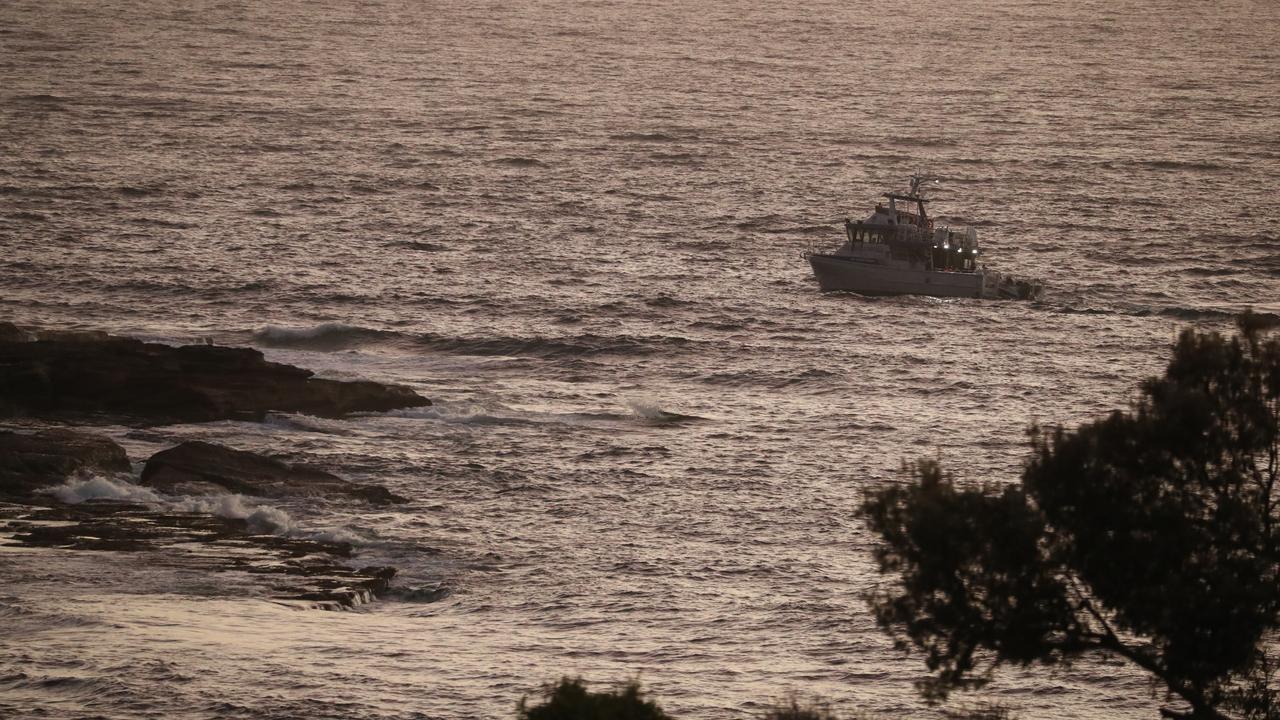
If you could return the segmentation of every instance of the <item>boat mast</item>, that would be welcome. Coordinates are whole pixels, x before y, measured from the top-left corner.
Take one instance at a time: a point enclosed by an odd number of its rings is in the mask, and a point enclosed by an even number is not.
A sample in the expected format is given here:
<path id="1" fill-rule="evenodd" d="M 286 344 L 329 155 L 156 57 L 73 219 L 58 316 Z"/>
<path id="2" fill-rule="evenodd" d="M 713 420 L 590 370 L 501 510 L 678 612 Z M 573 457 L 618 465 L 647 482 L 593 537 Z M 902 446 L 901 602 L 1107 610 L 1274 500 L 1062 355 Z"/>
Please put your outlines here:
<path id="1" fill-rule="evenodd" d="M 916 202 L 920 220 L 920 227 L 925 229 L 928 225 L 928 221 L 925 206 L 925 202 L 921 188 L 922 184 L 930 179 L 928 176 L 920 174 L 911 175 L 910 184 L 910 195 Z"/>

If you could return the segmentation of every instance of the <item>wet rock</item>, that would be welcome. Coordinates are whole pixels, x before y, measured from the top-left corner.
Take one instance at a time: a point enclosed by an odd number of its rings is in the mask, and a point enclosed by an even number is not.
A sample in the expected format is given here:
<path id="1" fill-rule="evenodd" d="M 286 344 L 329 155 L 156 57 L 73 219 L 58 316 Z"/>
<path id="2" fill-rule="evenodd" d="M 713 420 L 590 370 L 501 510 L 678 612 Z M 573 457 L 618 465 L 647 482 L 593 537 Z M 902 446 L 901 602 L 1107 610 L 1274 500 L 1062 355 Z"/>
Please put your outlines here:
<path id="1" fill-rule="evenodd" d="M 313 563 L 307 574 L 312 588 L 299 593 L 274 595 L 277 600 L 299 602 L 318 609 L 344 609 L 367 603 L 387 592 L 396 573 L 396 569 L 389 567 L 373 567 L 356 570 L 332 565 L 321 568 Z"/>
<path id="2" fill-rule="evenodd" d="M 27 342 L 35 339 L 32 334 L 22 330 L 12 323 L 6 322 L 0 322 L 0 342 Z"/>
<path id="3" fill-rule="evenodd" d="M 131 466 L 125 450 L 109 438 L 89 433 L 64 429 L 53 429 L 30 434 L 0 431 L 0 496 L 12 498 L 26 498 L 36 489 L 61 483 L 71 476 L 91 471 L 121 473 L 131 472 Z"/>
<path id="4" fill-rule="evenodd" d="M 26 546 L 91 551 L 166 551 L 166 563 L 181 565 L 184 555 L 203 571 L 240 572 L 271 578 L 271 599 L 296 607 L 341 610 L 366 603 L 387 592 L 397 570 L 389 567 L 350 568 L 337 559 L 350 556 L 352 547 L 344 543 L 328 543 L 310 539 L 254 534 L 245 520 L 192 513 L 158 513 L 140 504 L 114 501 L 106 501 L 36 509 L 0 525 L 0 543 L 6 534 L 15 542 Z"/>
<path id="5" fill-rule="evenodd" d="M 430 401 L 409 389 L 367 381 L 340 381 L 315 378 L 310 370 L 264 360 L 262 353 L 254 349 L 199 345 L 175 347 L 91 332 L 36 332 L 32 341 L 25 332 L 7 323 L 0 326 L 0 416 L 22 416 L 89 421 L 115 421 L 138 425 L 209 421 L 225 419 L 261 419 L 269 412 L 296 412 L 325 417 L 338 417 L 351 413 L 430 405 Z"/>
<path id="6" fill-rule="evenodd" d="M 188 441 L 153 455 L 147 462 L 141 474 L 141 483 L 174 494 L 201 494 L 231 492 L 267 497 L 300 496 L 345 496 L 358 498 L 374 504 L 402 503 L 407 501 L 380 486 L 350 483 L 330 473 L 300 464 L 289 464 L 277 459 L 201 441 Z"/>

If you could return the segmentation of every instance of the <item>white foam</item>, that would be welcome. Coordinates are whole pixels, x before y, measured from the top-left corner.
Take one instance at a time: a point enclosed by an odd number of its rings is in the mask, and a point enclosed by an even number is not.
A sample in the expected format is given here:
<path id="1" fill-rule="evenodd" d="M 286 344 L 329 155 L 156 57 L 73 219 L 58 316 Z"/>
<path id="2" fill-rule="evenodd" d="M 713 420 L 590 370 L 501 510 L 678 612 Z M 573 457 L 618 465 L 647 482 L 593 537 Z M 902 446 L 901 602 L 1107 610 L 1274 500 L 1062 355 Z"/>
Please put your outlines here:
<path id="1" fill-rule="evenodd" d="M 308 327 L 291 327 L 268 325 L 254 332 L 254 338 L 260 342 L 286 345 L 318 340 L 348 340 L 377 332 L 370 329 L 337 322 L 330 322 Z"/>
<path id="2" fill-rule="evenodd" d="M 630 400 L 625 403 L 635 415 L 648 419 L 656 420 L 668 417 L 668 413 L 664 411 L 655 403 L 650 401 L 636 400 Z"/>
<path id="3" fill-rule="evenodd" d="M 370 545 L 371 539 L 348 527 L 334 527 L 312 530 L 301 529 L 288 512 L 273 506 L 254 502 L 252 498 L 237 494 L 170 497 L 126 480 L 100 476 L 71 479 L 62 485 L 44 491 L 67 504 L 77 504 L 92 500 L 105 499 L 144 503 L 162 511 L 200 513 L 224 518 L 245 520 L 252 532 L 310 539 L 327 543 L 342 543 L 358 546 Z"/>
<path id="4" fill-rule="evenodd" d="M 203 513 L 231 519 L 244 519 L 253 531 L 265 533 L 288 535 L 295 531 L 295 523 L 289 514 L 281 509 L 267 505 L 251 504 L 244 496 L 237 494 L 208 496 L 188 496 L 181 499 L 162 503 L 169 509 L 174 511 Z"/>
<path id="5" fill-rule="evenodd" d="M 349 528 L 343 527 L 338 527 L 306 532 L 295 532 L 291 534 L 320 542 L 338 544 L 348 544 L 354 546 L 368 545 L 368 540 L 360 534 Z"/>
<path id="6" fill-rule="evenodd" d="M 381 413 L 386 416 L 409 419 L 434 420 L 454 424 L 485 425 L 494 425 L 511 423 L 532 422 L 529 418 L 518 416 L 519 411 L 494 403 L 437 403 L 430 406 L 397 409 Z"/>
<path id="7" fill-rule="evenodd" d="M 122 480 L 114 480 L 108 477 L 95 475 L 87 478 L 70 479 L 63 485 L 48 489 L 45 491 L 65 503 L 76 504 L 91 500 L 103 499 L 150 503 L 163 503 L 162 497 L 153 490 Z"/>

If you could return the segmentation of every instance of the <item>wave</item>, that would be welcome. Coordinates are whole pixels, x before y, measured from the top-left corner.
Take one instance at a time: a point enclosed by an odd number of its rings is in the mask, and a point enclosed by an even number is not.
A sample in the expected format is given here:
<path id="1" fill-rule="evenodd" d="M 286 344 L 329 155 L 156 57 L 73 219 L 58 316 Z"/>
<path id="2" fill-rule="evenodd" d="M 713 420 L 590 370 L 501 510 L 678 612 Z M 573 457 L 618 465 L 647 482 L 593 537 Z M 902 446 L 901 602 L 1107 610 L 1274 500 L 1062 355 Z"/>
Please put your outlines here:
<path id="1" fill-rule="evenodd" d="M 380 413 L 381 416 L 414 419 L 437 420 L 448 423 L 464 425 L 489 426 L 522 425 L 533 425 L 538 423 L 533 419 L 516 415 L 505 415 L 487 411 L 453 411 L 437 404 L 429 407 L 401 409 Z M 508 410 L 514 414 L 518 411 Z"/>
<path id="2" fill-rule="evenodd" d="M 629 409 L 638 417 L 648 422 L 661 424 L 674 423 L 682 423 L 698 421 L 703 421 L 707 419 L 703 417 L 666 411 L 653 402 L 640 400 L 633 400 L 626 403 Z"/>
<path id="3" fill-rule="evenodd" d="M 164 190 L 154 187 L 130 186 L 121 186 L 116 188 L 116 192 L 126 197 L 146 197 L 161 194 Z"/>
<path id="4" fill-rule="evenodd" d="M 659 132 L 649 133 L 629 132 L 610 135 L 609 139 L 614 141 L 635 142 L 673 142 L 679 139 L 675 136 Z"/>
<path id="5" fill-rule="evenodd" d="M 70 98 L 48 94 L 32 94 L 15 96 L 11 100 L 18 102 L 43 103 L 58 103 L 68 101 Z"/>
<path id="6" fill-rule="evenodd" d="M 462 354 L 513 356 L 526 356 L 546 358 L 576 357 L 606 355 L 646 355 L 688 346 L 693 342 L 685 338 L 672 336 L 636 337 L 623 335 L 606 336 L 588 333 L 570 337 L 560 338 L 535 337 L 531 338 L 452 338 L 429 334 L 419 336 L 420 343 L 437 350 L 445 350 Z"/>
<path id="7" fill-rule="evenodd" d="M 282 535 L 296 535 L 297 528 L 291 516 L 286 512 L 276 507 L 251 503 L 244 496 L 235 494 L 208 496 L 191 496 L 163 503 L 165 509 L 178 512 L 199 513 L 225 518 L 245 521 L 251 531 L 258 533 Z"/>
<path id="8" fill-rule="evenodd" d="M 535 158 L 519 157 L 505 157 L 490 161 L 490 164 L 499 165 L 504 165 L 514 167 L 541 167 L 545 165 L 543 162 Z"/>
<path id="9" fill-rule="evenodd" d="M 1233 321 L 1240 315 L 1239 311 L 1229 310 L 1176 307 L 1159 308 L 1153 312 L 1140 312 L 1134 314 L 1143 315 L 1153 314 L 1165 317 L 1171 317 L 1188 321 Z M 1280 323 L 1280 315 L 1264 312 L 1256 313 L 1260 318 L 1271 323 Z"/>
<path id="10" fill-rule="evenodd" d="M 189 222 L 169 220 L 158 218 L 143 217 L 131 219 L 127 222 L 138 225 L 153 226 L 170 229 L 193 229 L 200 226 Z"/>
<path id="11" fill-rule="evenodd" d="M 1204 277 L 1212 277 L 1241 274 L 1239 270 L 1228 268 L 1198 267 L 1189 267 L 1182 270 L 1188 274 Z"/>
<path id="12" fill-rule="evenodd" d="M 700 157 L 690 153 L 678 153 L 654 152 L 647 156 L 653 160 L 668 162 L 694 162 L 700 160 Z"/>
<path id="13" fill-rule="evenodd" d="M 486 403 L 478 404 L 465 403 L 453 404 L 441 402 L 429 407 L 403 409 L 380 413 L 381 416 L 411 419 L 436 420 L 447 423 L 469 425 L 518 425 L 529 426 L 553 424 L 582 425 L 613 424 L 633 424 L 638 421 L 648 424 L 669 424 L 702 421 L 708 419 L 699 416 L 670 412 L 647 400 L 634 400 L 626 403 L 630 412 L 538 412 L 521 410 L 504 406 L 498 403 Z"/>
<path id="14" fill-rule="evenodd" d="M 408 603 L 433 603 L 446 599 L 454 593 L 450 587 L 440 584 L 432 584 L 419 587 L 391 588 L 383 598 Z"/>
<path id="15" fill-rule="evenodd" d="M 6 213 L 3 217 L 14 220 L 33 221 L 46 221 L 49 219 L 47 215 L 40 213 L 28 211 L 17 211 L 19 212 Z"/>
<path id="16" fill-rule="evenodd" d="M 31 607 L 21 598 L 13 596 L 0 596 L 0 622 L 8 629 L 13 630 L 18 623 L 28 622 L 37 625 L 43 630 L 54 628 L 74 628 L 99 626 L 105 624 L 100 620 L 56 611 L 43 607 Z M 0 676 L 0 685 L 14 678 Z"/>
<path id="17" fill-rule="evenodd" d="M 398 337 L 398 333 L 383 331 L 340 323 L 325 323 L 320 325 L 307 328 L 293 328 L 277 326 L 267 326 L 253 332 L 253 340 L 263 346 L 323 350 L 337 350 L 351 348 Z"/>
<path id="18" fill-rule="evenodd" d="M 1241 314 L 1241 310 L 1173 306 L 1169 307 L 1140 307 L 1128 308 L 1081 306 L 1062 306 L 1056 311 L 1065 314 L 1100 315 L 1125 315 L 1139 317 L 1149 317 L 1154 316 L 1167 317 L 1189 322 L 1232 322 Z M 1280 324 L 1280 314 L 1265 312 L 1256 312 L 1260 319 L 1273 324 Z"/>
<path id="19" fill-rule="evenodd" d="M 638 356 L 678 350 L 693 345 L 694 341 L 679 336 L 608 336 L 589 333 L 564 337 L 458 337 L 429 333 L 417 334 L 375 329 L 338 323 L 325 323 L 314 327 L 294 328 L 268 325 L 252 333 L 253 341 L 263 346 L 319 350 L 339 350 L 383 344 L 413 347 L 432 351 L 481 356 L 533 357 L 554 359 L 608 355 Z"/>
<path id="20" fill-rule="evenodd" d="M 269 506 L 250 503 L 244 496 L 236 494 L 173 498 L 146 487 L 125 480 L 96 475 L 91 477 L 70 479 L 62 485 L 46 489 L 47 493 L 65 503 L 73 505 L 98 500 L 111 500 L 141 503 L 171 512 L 200 513 L 230 519 L 245 520 L 253 531 L 277 534 L 286 534 L 295 529 L 293 521 L 285 511 Z"/>
<path id="21" fill-rule="evenodd" d="M 643 302 L 650 307 L 659 308 L 673 308 L 691 306 L 697 303 L 693 301 L 674 297 L 665 294 L 661 294 L 654 297 L 646 298 Z"/>
<path id="22" fill-rule="evenodd" d="M 70 479 L 62 485 L 46 489 L 46 493 L 70 505 L 106 500 L 129 502 L 148 506 L 159 512 L 203 514 L 227 519 L 244 521 L 251 532 L 311 540 L 333 545 L 366 546 L 377 544 L 377 538 L 346 527 L 312 529 L 300 527 L 287 511 L 240 494 L 229 494 L 198 496 L 167 496 L 152 489 L 126 480 L 101 476 Z"/>
<path id="23" fill-rule="evenodd" d="M 1190 170 L 1213 171 L 1226 169 L 1226 166 L 1217 163 L 1209 162 L 1166 160 L 1146 160 L 1137 162 L 1136 164 L 1143 167 L 1160 170 Z"/>
<path id="24" fill-rule="evenodd" d="M 157 504 L 163 502 L 162 496 L 149 488 L 124 481 L 96 475 L 88 478 L 74 478 L 59 486 L 45 489 L 48 494 L 67 504 L 76 504 L 96 500 L 111 500 Z"/>
<path id="25" fill-rule="evenodd" d="M 747 323 L 723 322 L 711 320 L 700 320 L 689 323 L 689 327 L 694 328 L 724 332 L 733 332 L 743 330 L 747 327 Z"/>
<path id="26" fill-rule="evenodd" d="M 724 385 L 737 387 L 754 386 L 777 389 L 798 386 L 814 385 L 820 387 L 828 387 L 841 376 L 836 373 L 818 368 L 811 368 L 800 371 L 775 372 L 750 370 L 735 372 L 718 372 L 699 377 L 701 382 L 711 385 Z"/>
<path id="27" fill-rule="evenodd" d="M 444 245 L 435 243 L 419 241 L 395 241 L 387 244 L 386 247 L 403 249 L 426 252 L 440 252 L 449 249 Z"/>
<path id="28" fill-rule="evenodd" d="M 934 147 L 949 147 L 956 146 L 960 143 L 953 138 L 945 137 L 909 136 L 895 138 L 893 142 L 898 145 L 913 147 L 933 148 Z"/>

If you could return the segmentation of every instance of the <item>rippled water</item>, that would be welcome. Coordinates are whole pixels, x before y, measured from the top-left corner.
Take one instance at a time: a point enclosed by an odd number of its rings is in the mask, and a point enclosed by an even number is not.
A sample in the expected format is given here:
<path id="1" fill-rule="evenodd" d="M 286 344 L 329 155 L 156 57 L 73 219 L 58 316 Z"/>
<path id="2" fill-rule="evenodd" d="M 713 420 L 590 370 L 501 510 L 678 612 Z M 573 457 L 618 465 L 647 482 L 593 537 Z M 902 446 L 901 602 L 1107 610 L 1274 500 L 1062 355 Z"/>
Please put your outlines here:
<path id="1" fill-rule="evenodd" d="M 836 710 L 930 717 L 910 686 L 924 669 L 875 630 L 859 595 L 877 582 L 856 508 L 864 488 L 897 477 L 903 460 L 936 456 L 966 479 L 1015 480 L 1029 422 L 1075 424 L 1126 402 L 1140 378 L 1157 371 L 1179 327 L 1221 328 L 1243 307 L 1280 313 L 1280 122 L 1280 4 L 1242 1 L 1199 6 L 1173 2 L 744 3 L 634 2 L 9 2 L 0 6 L 0 313 L 21 324 L 96 328 L 173 342 L 209 337 L 338 376 L 405 382 L 438 401 L 432 408 L 336 421 L 294 416 L 138 432 L 109 428 L 137 460 L 177 439 L 197 437 L 307 460 L 414 499 L 393 511 L 318 499 L 273 504 L 301 528 L 358 539 L 361 560 L 401 567 L 397 595 L 353 613 L 296 612 L 260 600 L 270 591 L 252 578 L 210 575 L 163 556 L 0 551 L 0 710 L 18 717 L 417 718 L 512 717 L 519 696 L 566 672 L 605 682 L 639 675 L 670 713 L 690 718 L 743 718 L 789 689 L 830 698 Z M 838 238 L 838 223 L 921 169 L 940 176 L 934 212 L 978 227 L 992 266 L 1045 279 L 1047 299 L 1029 304 L 819 295 L 799 251 Z M 1030 717 L 1153 717 L 1156 704 L 1143 677 L 1112 663 L 1084 663 L 1068 672 L 1003 672 L 986 695 Z"/>

